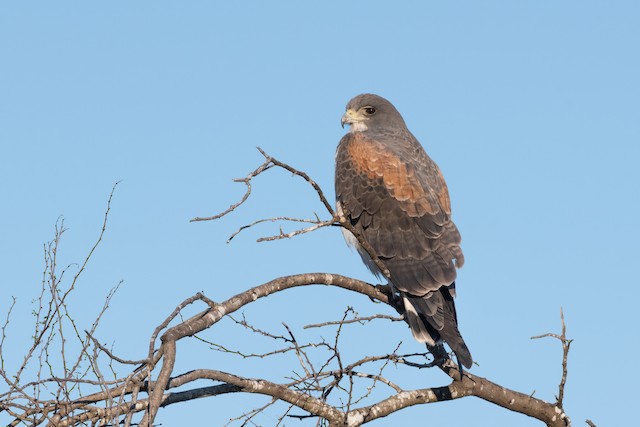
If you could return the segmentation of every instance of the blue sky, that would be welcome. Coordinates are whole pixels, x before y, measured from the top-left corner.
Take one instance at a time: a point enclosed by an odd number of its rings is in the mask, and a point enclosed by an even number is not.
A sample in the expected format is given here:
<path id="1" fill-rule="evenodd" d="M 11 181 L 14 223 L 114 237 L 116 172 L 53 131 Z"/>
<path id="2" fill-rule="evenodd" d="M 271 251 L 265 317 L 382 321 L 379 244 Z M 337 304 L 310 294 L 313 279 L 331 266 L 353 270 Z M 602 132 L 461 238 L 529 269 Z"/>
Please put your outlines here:
<path id="1" fill-rule="evenodd" d="M 339 122 L 347 100 L 361 92 L 374 92 L 389 98 L 443 171 L 451 194 L 454 218 L 462 233 L 466 264 L 459 273 L 457 305 L 461 330 L 477 363 L 473 373 L 551 401 L 560 378 L 561 347 L 554 340 L 530 341 L 530 336 L 559 330 L 559 307 L 564 309 L 572 344 L 565 408 L 577 426 L 589 418 L 603 426 L 627 423 L 637 377 L 632 358 L 640 349 L 636 304 L 639 296 L 637 273 L 640 160 L 640 58 L 638 53 L 640 8 L 636 2 L 565 1 L 407 2 L 201 2 L 155 2 L 3 4 L 0 8 L 0 266 L 2 270 L 0 312 L 3 318 L 14 295 L 17 299 L 7 363 L 15 366 L 31 332 L 31 300 L 38 295 L 43 267 L 42 244 L 52 238 L 55 221 L 63 214 L 68 229 L 59 252 L 61 266 L 81 261 L 97 238 L 110 189 L 119 181 L 105 238 L 83 276 L 71 305 L 80 323 L 89 326 L 110 288 L 124 280 L 97 334 L 125 358 L 143 358 L 151 331 L 182 300 L 201 290 L 217 301 L 278 276 L 322 270 L 374 281 L 336 229 L 325 229 L 287 241 L 255 244 L 255 238 L 279 232 L 272 223 L 246 232 L 227 245 L 226 238 L 240 226 L 259 218 L 283 215 L 309 217 L 324 213 L 313 191 L 287 173 L 272 171 L 255 182 L 251 200 L 233 215 L 217 222 L 189 223 L 189 218 L 217 213 L 242 196 L 244 188 L 230 180 L 244 176 L 263 161 L 255 146 L 311 175 L 333 200 L 333 155 L 342 133 Z M 381 309 L 362 298 L 322 286 L 282 293 L 245 310 L 247 318 L 281 332 L 283 320 L 302 334 L 301 325 L 340 318 L 348 304 L 363 314 Z M 473 398 L 440 404 L 415 407 L 371 424 L 376 426 L 445 423 L 450 426 L 540 425 Z M 225 396 L 162 410 L 157 421 L 167 426 L 201 423 L 216 414 L 209 425 L 219 425 L 266 400 Z M 291 360 L 277 360 L 270 365 L 230 362 L 200 343 L 184 343 L 178 369 L 225 367 L 245 375 L 290 370 Z M 349 332 L 360 351 L 391 352 L 401 339 L 407 352 L 420 351 L 405 327 L 378 322 Z M 406 388 L 446 384 L 443 374 L 398 368 L 392 374 Z M 249 349 L 257 340 L 228 324 L 206 334 L 207 338 Z M 274 413 L 257 421 L 264 426 L 274 424 Z M 314 425 L 293 419 L 285 425 Z"/>

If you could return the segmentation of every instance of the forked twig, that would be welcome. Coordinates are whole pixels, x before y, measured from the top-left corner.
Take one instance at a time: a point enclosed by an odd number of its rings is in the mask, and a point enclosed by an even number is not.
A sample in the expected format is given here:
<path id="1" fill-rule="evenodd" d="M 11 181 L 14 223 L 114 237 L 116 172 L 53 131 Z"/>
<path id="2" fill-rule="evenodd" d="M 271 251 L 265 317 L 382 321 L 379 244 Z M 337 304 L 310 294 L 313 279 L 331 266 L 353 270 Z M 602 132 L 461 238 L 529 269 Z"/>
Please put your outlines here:
<path id="1" fill-rule="evenodd" d="M 546 337 L 550 337 L 555 338 L 561 341 L 563 349 L 562 370 L 562 374 L 561 381 L 559 385 L 559 392 L 557 398 L 556 406 L 561 409 L 563 409 L 563 404 L 564 394 L 567 376 L 567 363 L 570 346 L 573 341 L 572 339 L 567 339 L 566 334 L 566 326 L 564 318 L 563 310 L 561 307 L 560 312 L 562 331 L 560 335 L 553 333 L 548 333 L 531 337 L 531 339 L 538 339 Z"/>
<path id="2" fill-rule="evenodd" d="M 224 211 L 218 214 L 212 216 L 206 217 L 196 217 L 190 220 L 190 222 L 205 221 L 213 220 L 218 219 L 232 212 L 246 201 L 250 195 L 252 190 L 251 181 L 252 179 L 273 166 L 269 158 L 258 167 L 244 178 L 238 178 L 233 180 L 233 182 L 241 182 L 246 185 L 247 189 L 241 200 L 233 204 L 228 208 Z"/>
<path id="3" fill-rule="evenodd" d="M 213 216 L 192 218 L 191 222 L 215 220 L 221 218 L 230 213 L 243 204 L 249 197 L 252 191 L 251 180 L 274 166 L 282 168 L 303 179 L 312 186 L 331 218 L 327 220 L 321 220 L 316 216 L 316 220 L 311 220 L 281 216 L 277 217 L 260 219 L 241 227 L 228 238 L 227 242 L 229 242 L 244 230 L 261 223 L 283 221 L 309 223 L 314 225 L 287 233 L 281 231 L 275 235 L 257 238 L 258 242 L 270 241 L 294 237 L 303 234 L 308 233 L 327 226 L 339 226 L 344 228 L 354 235 L 362 248 L 370 257 L 384 276 L 390 280 L 390 272 L 380 260 L 371 246 L 361 237 L 357 231 L 344 215 L 338 215 L 328 201 L 319 185 L 306 173 L 276 159 L 268 154 L 258 146 L 258 151 L 265 157 L 265 161 L 260 166 L 243 178 L 234 179 L 234 182 L 241 182 L 245 184 L 247 189 L 241 199 L 222 212 Z"/>

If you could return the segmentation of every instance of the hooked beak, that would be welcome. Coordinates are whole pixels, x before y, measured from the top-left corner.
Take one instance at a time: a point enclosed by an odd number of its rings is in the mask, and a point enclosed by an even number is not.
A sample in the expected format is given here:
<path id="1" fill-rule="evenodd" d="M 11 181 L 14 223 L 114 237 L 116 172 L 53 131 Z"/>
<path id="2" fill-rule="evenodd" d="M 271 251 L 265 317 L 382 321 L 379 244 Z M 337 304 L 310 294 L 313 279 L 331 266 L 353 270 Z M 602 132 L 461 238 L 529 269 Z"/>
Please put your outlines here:
<path id="1" fill-rule="evenodd" d="M 345 124 L 350 125 L 352 125 L 356 119 L 354 117 L 356 113 L 353 109 L 348 109 L 342 117 L 341 120 L 341 125 L 343 129 L 345 126 Z"/>

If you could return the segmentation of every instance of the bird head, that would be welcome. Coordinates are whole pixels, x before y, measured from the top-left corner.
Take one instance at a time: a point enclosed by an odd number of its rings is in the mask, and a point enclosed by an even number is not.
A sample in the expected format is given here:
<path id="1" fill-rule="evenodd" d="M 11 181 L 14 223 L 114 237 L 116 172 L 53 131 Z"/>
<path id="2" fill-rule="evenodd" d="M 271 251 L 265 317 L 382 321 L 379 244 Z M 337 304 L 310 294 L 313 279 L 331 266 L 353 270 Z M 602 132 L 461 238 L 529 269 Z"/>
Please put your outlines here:
<path id="1" fill-rule="evenodd" d="M 386 99 L 374 94 L 361 94 L 350 100 L 346 107 L 346 111 L 341 120 L 341 124 L 344 129 L 345 124 L 350 125 L 350 132 L 363 132 L 369 130 L 395 129 L 399 127 L 402 129 L 406 128 L 405 123 L 400 114 L 392 104 Z"/>

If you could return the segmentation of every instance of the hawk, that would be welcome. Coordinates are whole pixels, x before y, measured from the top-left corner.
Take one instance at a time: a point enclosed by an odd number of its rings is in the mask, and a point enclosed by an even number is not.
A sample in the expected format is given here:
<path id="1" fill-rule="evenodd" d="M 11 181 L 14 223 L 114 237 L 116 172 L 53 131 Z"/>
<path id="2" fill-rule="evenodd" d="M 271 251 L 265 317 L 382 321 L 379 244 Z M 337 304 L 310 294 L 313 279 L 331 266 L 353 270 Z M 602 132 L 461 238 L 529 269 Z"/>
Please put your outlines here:
<path id="1" fill-rule="evenodd" d="M 337 148 L 335 182 L 338 214 L 346 218 L 373 250 L 390 274 L 390 285 L 401 296 L 405 310 L 405 317 L 416 340 L 433 347 L 445 342 L 450 346 L 461 364 L 468 368 L 472 366 L 472 357 L 459 331 L 454 303 L 456 268 L 462 267 L 464 259 L 460 246 L 461 236 L 451 218 L 451 206 L 447 187 L 441 171 L 407 127 L 401 115 L 389 101 L 375 94 L 361 94 L 350 100 L 342 117 L 342 126 L 350 124 L 350 131 L 342 137 Z M 373 273 L 379 276 L 381 272 L 350 232 L 343 229 L 346 241 L 357 248 L 364 262 Z"/>

